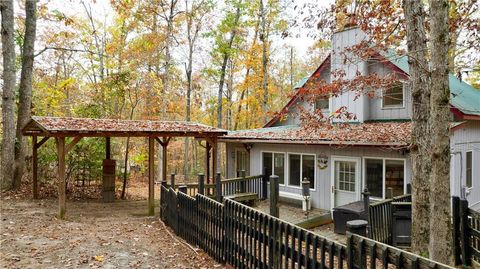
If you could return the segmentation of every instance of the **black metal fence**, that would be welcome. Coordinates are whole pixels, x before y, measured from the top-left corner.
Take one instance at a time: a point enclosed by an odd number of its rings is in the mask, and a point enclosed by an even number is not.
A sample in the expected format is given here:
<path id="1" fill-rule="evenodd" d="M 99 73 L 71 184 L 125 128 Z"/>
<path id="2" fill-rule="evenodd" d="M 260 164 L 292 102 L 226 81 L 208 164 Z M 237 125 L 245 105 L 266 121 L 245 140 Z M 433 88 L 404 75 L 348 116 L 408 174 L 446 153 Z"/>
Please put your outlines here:
<path id="1" fill-rule="evenodd" d="M 451 268 L 447 266 L 361 236 L 349 234 L 347 245 L 336 242 L 284 221 L 229 199 L 225 199 L 221 203 L 198 193 L 194 198 L 182 192 L 177 192 L 165 186 L 161 186 L 161 217 L 178 235 L 190 243 L 198 246 L 204 250 L 218 262 L 225 263 L 237 268 L 368 268 Z M 179 188 L 185 193 L 187 188 Z"/>

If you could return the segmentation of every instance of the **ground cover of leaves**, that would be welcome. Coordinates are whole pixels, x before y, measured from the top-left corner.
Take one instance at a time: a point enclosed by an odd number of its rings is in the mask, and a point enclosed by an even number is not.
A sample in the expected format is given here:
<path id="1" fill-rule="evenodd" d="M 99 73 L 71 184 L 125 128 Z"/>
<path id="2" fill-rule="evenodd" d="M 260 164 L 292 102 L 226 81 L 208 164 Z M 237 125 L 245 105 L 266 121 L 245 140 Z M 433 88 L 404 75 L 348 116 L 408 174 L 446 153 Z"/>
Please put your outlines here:
<path id="1" fill-rule="evenodd" d="M 94 199 L 77 201 L 71 200 L 67 203 L 67 220 L 60 220 L 56 218 L 57 208 L 57 200 L 45 198 L 41 200 L 32 200 L 28 198 L 4 193 L 0 201 L 1 205 L 0 234 L 0 268 L 219 268 L 223 267 L 202 251 L 194 247 L 190 248 L 181 238 L 174 236 L 172 231 L 159 221 L 157 208 L 157 216 L 153 217 L 146 216 L 147 204 L 145 200 L 129 200 L 106 204 Z"/>

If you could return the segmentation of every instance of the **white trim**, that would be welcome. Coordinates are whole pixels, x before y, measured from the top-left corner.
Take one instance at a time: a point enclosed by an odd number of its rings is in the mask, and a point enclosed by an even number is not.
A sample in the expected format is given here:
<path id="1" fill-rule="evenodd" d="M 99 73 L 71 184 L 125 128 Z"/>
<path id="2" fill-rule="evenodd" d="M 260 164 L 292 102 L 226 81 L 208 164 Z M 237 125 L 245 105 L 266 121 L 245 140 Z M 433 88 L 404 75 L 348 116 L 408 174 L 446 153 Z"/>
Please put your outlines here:
<path id="1" fill-rule="evenodd" d="M 404 179 L 403 180 L 403 192 L 405 195 L 406 191 L 406 160 L 405 158 L 401 158 L 379 157 L 372 157 L 364 156 L 362 159 L 363 170 L 362 177 L 362 187 L 365 188 L 367 184 L 366 183 L 366 176 L 367 178 L 366 172 L 367 174 L 366 163 L 367 159 L 380 160 L 382 160 L 382 197 L 371 197 L 374 199 L 385 199 L 386 193 L 386 161 L 388 160 L 392 160 L 403 161 L 404 170 L 403 175 Z"/>
<path id="2" fill-rule="evenodd" d="M 317 178 L 317 157 L 315 153 L 307 153 L 291 152 L 287 152 L 286 168 L 287 172 L 285 178 L 285 187 L 293 188 L 302 189 L 301 185 L 303 174 L 303 159 L 302 155 L 307 155 L 314 156 L 314 188 L 310 188 L 310 190 L 315 191 L 316 191 L 317 181 L 316 176 Z M 291 155 L 300 155 L 300 169 L 301 175 L 300 179 L 299 186 L 293 185 L 290 184 L 290 165 L 289 160 L 290 160 L 289 156 Z"/>
<path id="3" fill-rule="evenodd" d="M 406 84 L 404 81 L 400 81 L 400 82 L 402 85 L 402 105 L 387 106 L 385 107 L 383 102 L 384 98 L 384 93 L 386 89 L 381 89 L 381 108 L 382 110 L 395 109 L 403 109 L 405 108 L 406 98 Z"/>
<path id="4" fill-rule="evenodd" d="M 465 185 L 469 191 L 470 190 L 473 189 L 474 185 L 474 162 L 475 164 L 474 157 L 474 150 L 466 150 L 465 153 Z M 467 175 L 468 177 L 467 170 L 467 155 L 470 151 L 471 153 L 471 186 L 467 186 Z"/>
<path id="5" fill-rule="evenodd" d="M 286 191 L 279 191 L 279 195 L 280 197 L 289 198 L 291 199 L 304 201 L 305 200 L 302 195 L 299 194 Z"/>
<path id="6" fill-rule="evenodd" d="M 331 155 L 331 166 L 330 164 L 331 170 L 331 194 L 330 209 L 333 213 L 333 209 L 335 206 L 335 162 L 338 161 L 350 161 L 356 162 L 356 171 L 358 171 L 358 173 L 356 173 L 356 180 L 355 184 L 356 188 L 356 196 L 357 200 L 360 200 L 361 192 L 361 178 L 362 172 L 361 161 L 362 157 L 341 156 Z"/>

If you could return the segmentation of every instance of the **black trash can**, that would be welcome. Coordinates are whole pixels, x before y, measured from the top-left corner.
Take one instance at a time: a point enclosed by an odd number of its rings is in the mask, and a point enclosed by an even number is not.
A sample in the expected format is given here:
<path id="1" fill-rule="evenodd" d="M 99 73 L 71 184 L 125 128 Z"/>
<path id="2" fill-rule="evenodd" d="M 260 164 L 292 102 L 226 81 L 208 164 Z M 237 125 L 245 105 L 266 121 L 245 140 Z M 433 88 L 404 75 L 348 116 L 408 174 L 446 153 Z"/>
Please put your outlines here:
<path id="1" fill-rule="evenodd" d="M 366 216 L 364 208 L 364 201 L 359 201 L 351 203 L 345 205 L 334 208 L 333 209 L 334 232 L 340 234 L 345 234 L 347 229 L 347 222 L 353 220 L 357 220 L 359 219 L 366 220 Z"/>

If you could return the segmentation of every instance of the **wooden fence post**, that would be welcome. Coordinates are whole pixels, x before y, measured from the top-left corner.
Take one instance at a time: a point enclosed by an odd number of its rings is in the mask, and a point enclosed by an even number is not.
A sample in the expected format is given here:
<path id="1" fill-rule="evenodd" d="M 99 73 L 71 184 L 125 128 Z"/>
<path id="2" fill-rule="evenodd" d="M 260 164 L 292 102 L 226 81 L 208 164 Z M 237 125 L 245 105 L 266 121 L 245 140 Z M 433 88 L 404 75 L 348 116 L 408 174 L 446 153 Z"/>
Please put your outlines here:
<path id="1" fill-rule="evenodd" d="M 265 172 L 262 178 L 262 199 L 267 199 L 268 194 L 267 189 L 267 183 L 269 178 L 267 177 L 269 177 Z"/>
<path id="2" fill-rule="evenodd" d="M 161 184 L 160 201 L 160 216 L 161 220 L 165 222 L 166 218 L 166 205 L 167 197 L 163 197 L 165 196 L 163 194 L 167 195 L 168 193 L 169 192 L 165 193 L 161 190 L 163 190 L 162 186 L 163 187 L 168 190 L 168 188 L 167 181 L 163 180 L 162 180 Z"/>
<path id="3" fill-rule="evenodd" d="M 216 175 L 215 185 L 215 189 L 216 199 L 220 204 L 222 201 L 222 192 L 221 175 L 219 171 Z"/>
<path id="4" fill-rule="evenodd" d="M 363 193 L 363 200 L 364 204 L 365 216 L 367 223 L 366 232 L 367 230 L 367 236 L 370 237 L 370 198 L 370 193 L 368 190 L 368 188 L 365 188 Z"/>
<path id="5" fill-rule="evenodd" d="M 353 235 L 349 233 L 347 233 L 347 248 L 346 252 L 347 268 L 349 269 L 353 269 L 354 267 L 354 252 L 353 239 Z"/>
<path id="6" fill-rule="evenodd" d="M 460 215 L 460 236 L 461 248 L 462 262 L 463 266 L 471 266 L 471 259 L 472 259 L 470 247 L 470 242 L 468 227 L 468 212 L 469 210 L 468 205 L 468 201 L 464 199 L 461 199 L 460 202 L 460 211 L 459 209 Z"/>
<path id="7" fill-rule="evenodd" d="M 243 179 L 240 184 L 240 193 L 245 193 L 246 191 L 246 182 L 245 178 L 246 176 L 246 172 L 245 170 L 241 170 L 240 173 L 240 177 L 244 178 Z"/>
<path id="8" fill-rule="evenodd" d="M 452 229 L 453 235 L 453 251 L 454 253 L 455 265 L 459 265 L 462 263 L 461 254 L 461 247 L 459 239 L 460 237 L 460 221 L 461 223 L 460 214 L 460 198 L 456 196 L 452 196 L 452 215 L 453 225 Z"/>
<path id="9" fill-rule="evenodd" d="M 175 191 L 175 173 L 172 173 L 171 176 L 171 182 L 170 187 L 174 189 Z"/>
<path id="10" fill-rule="evenodd" d="M 279 216 L 278 200 L 279 198 L 279 177 L 275 175 L 271 175 L 273 176 L 270 176 L 270 215 L 271 215 L 278 218 Z"/>
<path id="11" fill-rule="evenodd" d="M 179 192 L 186 194 L 187 194 L 187 186 L 185 185 L 181 185 L 183 186 L 179 186 Z"/>
<path id="12" fill-rule="evenodd" d="M 204 174 L 198 174 L 198 192 L 199 194 L 204 195 L 205 193 L 205 178 Z"/>

